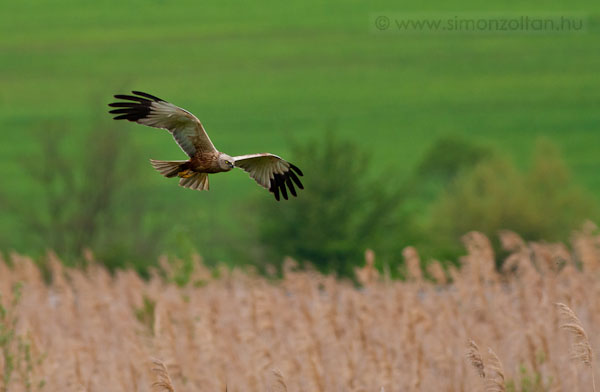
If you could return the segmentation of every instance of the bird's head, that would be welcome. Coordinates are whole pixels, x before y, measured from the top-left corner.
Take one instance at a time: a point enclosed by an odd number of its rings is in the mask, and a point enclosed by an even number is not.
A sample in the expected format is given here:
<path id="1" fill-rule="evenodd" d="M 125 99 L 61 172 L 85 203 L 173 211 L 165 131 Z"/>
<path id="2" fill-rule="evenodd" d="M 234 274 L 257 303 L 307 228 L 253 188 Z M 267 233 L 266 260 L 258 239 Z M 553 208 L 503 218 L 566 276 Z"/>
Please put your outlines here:
<path id="1" fill-rule="evenodd" d="M 228 171 L 234 168 L 234 159 L 230 156 L 226 154 L 222 153 L 220 153 L 218 160 L 219 167 L 224 171 Z"/>

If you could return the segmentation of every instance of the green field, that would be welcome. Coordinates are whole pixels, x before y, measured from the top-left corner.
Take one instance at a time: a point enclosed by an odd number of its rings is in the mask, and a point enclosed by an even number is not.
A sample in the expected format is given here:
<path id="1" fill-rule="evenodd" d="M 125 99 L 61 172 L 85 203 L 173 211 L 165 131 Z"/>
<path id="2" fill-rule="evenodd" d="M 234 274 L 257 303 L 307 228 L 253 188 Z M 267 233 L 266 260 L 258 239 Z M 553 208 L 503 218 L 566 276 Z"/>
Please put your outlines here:
<path id="1" fill-rule="evenodd" d="M 534 141 L 542 135 L 559 145 L 577 180 L 596 193 L 600 192 L 600 22 L 600 3 L 596 1 L 554 2 L 529 1 L 480 4 L 474 1 L 428 3 L 380 1 L 305 1 L 292 5 L 274 1 L 238 2 L 220 1 L 213 2 L 141 0 L 127 2 L 105 1 L 86 2 L 59 0 L 48 2 L 24 0 L 3 3 L 0 21 L 0 163 L 1 189 L 26 202 L 36 204 L 42 196 L 20 171 L 24 160 L 35 160 L 40 152 L 31 131 L 48 123 L 64 123 L 73 137 L 69 149 L 85 149 L 82 136 L 99 117 L 109 118 L 106 105 L 114 94 L 138 88 L 193 111 L 203 122 L 217 148 L 232 155 L 267 151 L 286 156 L 291 142 L 315 139 L 333 127 L 341 136 L 358 141 L 375 155 L 374 166 L 399 181 L 408 175 L 430 145 L 442 135 L 462 135 L 477 142 L 492 145 L 514 157 L 519 164 L 526 165 Z M 373 13 L 450 15 L 454 12 L 585 15 L 589 22 L 586 32 L 569 33 L 457 34 L 379 34 L 370 24 Z M 271 197 L 240 172 L 212 177 L 210 194 L 186 191 L 158 175 L 147 165 L 144 181 L 160 215 L 160 203 L 182 203 L 191 220 L 221 221 L 229 227 L 247 198 Z M 166 132 L 120 122 L 106 123 L 132 134 L 137 153 L 144 158 L 181 159 L 185 157 Z M 5 209 L 0 220 L 0 237 L 11 238 L 11 246 L 27 249 L 26 235 L 14 236 L 13 228 L 18 218 Z"/>

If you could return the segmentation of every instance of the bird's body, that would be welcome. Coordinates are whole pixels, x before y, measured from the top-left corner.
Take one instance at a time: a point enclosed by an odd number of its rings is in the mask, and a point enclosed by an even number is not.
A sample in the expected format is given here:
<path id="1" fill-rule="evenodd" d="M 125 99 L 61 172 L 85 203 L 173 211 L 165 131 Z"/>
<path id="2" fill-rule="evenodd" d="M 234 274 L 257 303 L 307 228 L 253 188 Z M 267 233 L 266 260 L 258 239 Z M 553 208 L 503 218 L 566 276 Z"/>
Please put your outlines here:
<path id="1" fill-rule="evenodd" d="M 233 167 L 222 167 L 219 163 L 219 153 L 210 153 L 198 153 L 190 159 L 190 169 L 196 172 L 205 173 L 217 173 L 230 171 Z"/>
<path id="2" fill-rule="evenodd" d="M 237 156 L 233 157 L 217 150 L 212 143 L 199 120 L 189 112 L 152 95 L 137 91 L 133 91 L 133 95 L 115 95 L 115 98 L 127 101 L 112 103 L 108 105 L 117 108 L 109 112 L 117 115 L 114 119 L 124 119 L 144 125 L 168 130 L 181 148 L 188 156 L 188 160 L 171 161 L 151 160 L 151 165 L 165 177 L 181 177 L 179 184 L 183 187 L 199 190 L 209 190 L 208 174 L 212 174 L 231 171 L 235 166 L 245 170 L 258 184 L 272 192 L 278 201 L 281 194 L 284 199 L 288 199 L 288 189 L 292 195 L 297 196 L 294 185 L 303 190 L 303 186 L 298 177 L 304 174 L 294 165 L 273 154 L 265 153 Z"/>

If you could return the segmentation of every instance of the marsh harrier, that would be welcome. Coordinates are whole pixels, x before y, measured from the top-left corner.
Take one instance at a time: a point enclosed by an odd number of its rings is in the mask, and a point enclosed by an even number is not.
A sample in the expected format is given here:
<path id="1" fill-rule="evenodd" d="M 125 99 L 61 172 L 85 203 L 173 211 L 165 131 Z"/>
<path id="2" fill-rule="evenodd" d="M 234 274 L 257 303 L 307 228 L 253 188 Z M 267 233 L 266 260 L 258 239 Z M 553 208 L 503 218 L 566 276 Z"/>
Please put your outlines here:
<path id="1" fill-rule="evenodd" d="M 261 186 L 267 189 L 274 194 L 276 200 L 280 201 L 280 195 L 287 200 L 289 191 L 293 196 L 298 195 L 294 185 L 303 190 L 303 186 L 298 176 L 303 175 L 299 168 L 276 155 L 268 153 L 261 153 L 237 156 L 233 157 L 217 150 L 214 146 L 199 120 L 194 115 L 187 111 L 152 95 L 137 91 L 132 91 L 133 95 L 115 95 L 114 97 L 122 101 L 109 104 L 113 109 L 108 113 L 115 114 L 114 120 L 127 120 L 151 127 L 166 129 L 171 133 L 177 143 L 190 159 L 173 161 L 150 160 L 153 167 L 161 174 L 166 177 L 180 177 L 179 185 L 183 187 L 198 190 L 209 190 L 208 174 L 227 172 L 236 167 L 243 169 Z"/>

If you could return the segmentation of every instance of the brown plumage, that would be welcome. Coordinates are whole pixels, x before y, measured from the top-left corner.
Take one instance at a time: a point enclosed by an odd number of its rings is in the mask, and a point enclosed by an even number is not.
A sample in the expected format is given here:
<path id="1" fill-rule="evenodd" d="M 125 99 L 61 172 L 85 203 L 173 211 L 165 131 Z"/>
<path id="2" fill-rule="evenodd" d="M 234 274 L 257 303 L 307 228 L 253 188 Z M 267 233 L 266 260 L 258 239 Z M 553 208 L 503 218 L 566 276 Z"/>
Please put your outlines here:
<path id="1" fill-rule="evenodd" d="M 132 95 L 114 95 L 118 99 L 123 100 L 108 105 L 115 108 L 108 113 L 115 114 L 114 120 L 126 120 L 152 127 L 166 129 L 171 133 L 177 143 L 188 156 L 188 160 L 169 161 L 151 160 L 151 165 L 165 177 L 180 177 L 180 186 L 198 190 L 209 190 L 208 174 L 226 172 L 235 167 L 243 169 L 261 186 L 273 193 L 276 199 L 280 201 L 280 195 L 287 200 L 288 192 L 297 197 L 296 187 L 304 189 L 299 177 L 303 175 L 300 169 L 276 155 L 268 153 L 245 155 L 233 157 L 217 150 L 212 143 L 200 121 L 194 115 L 187 111 L 150 94 L 132 90 Z"/>

